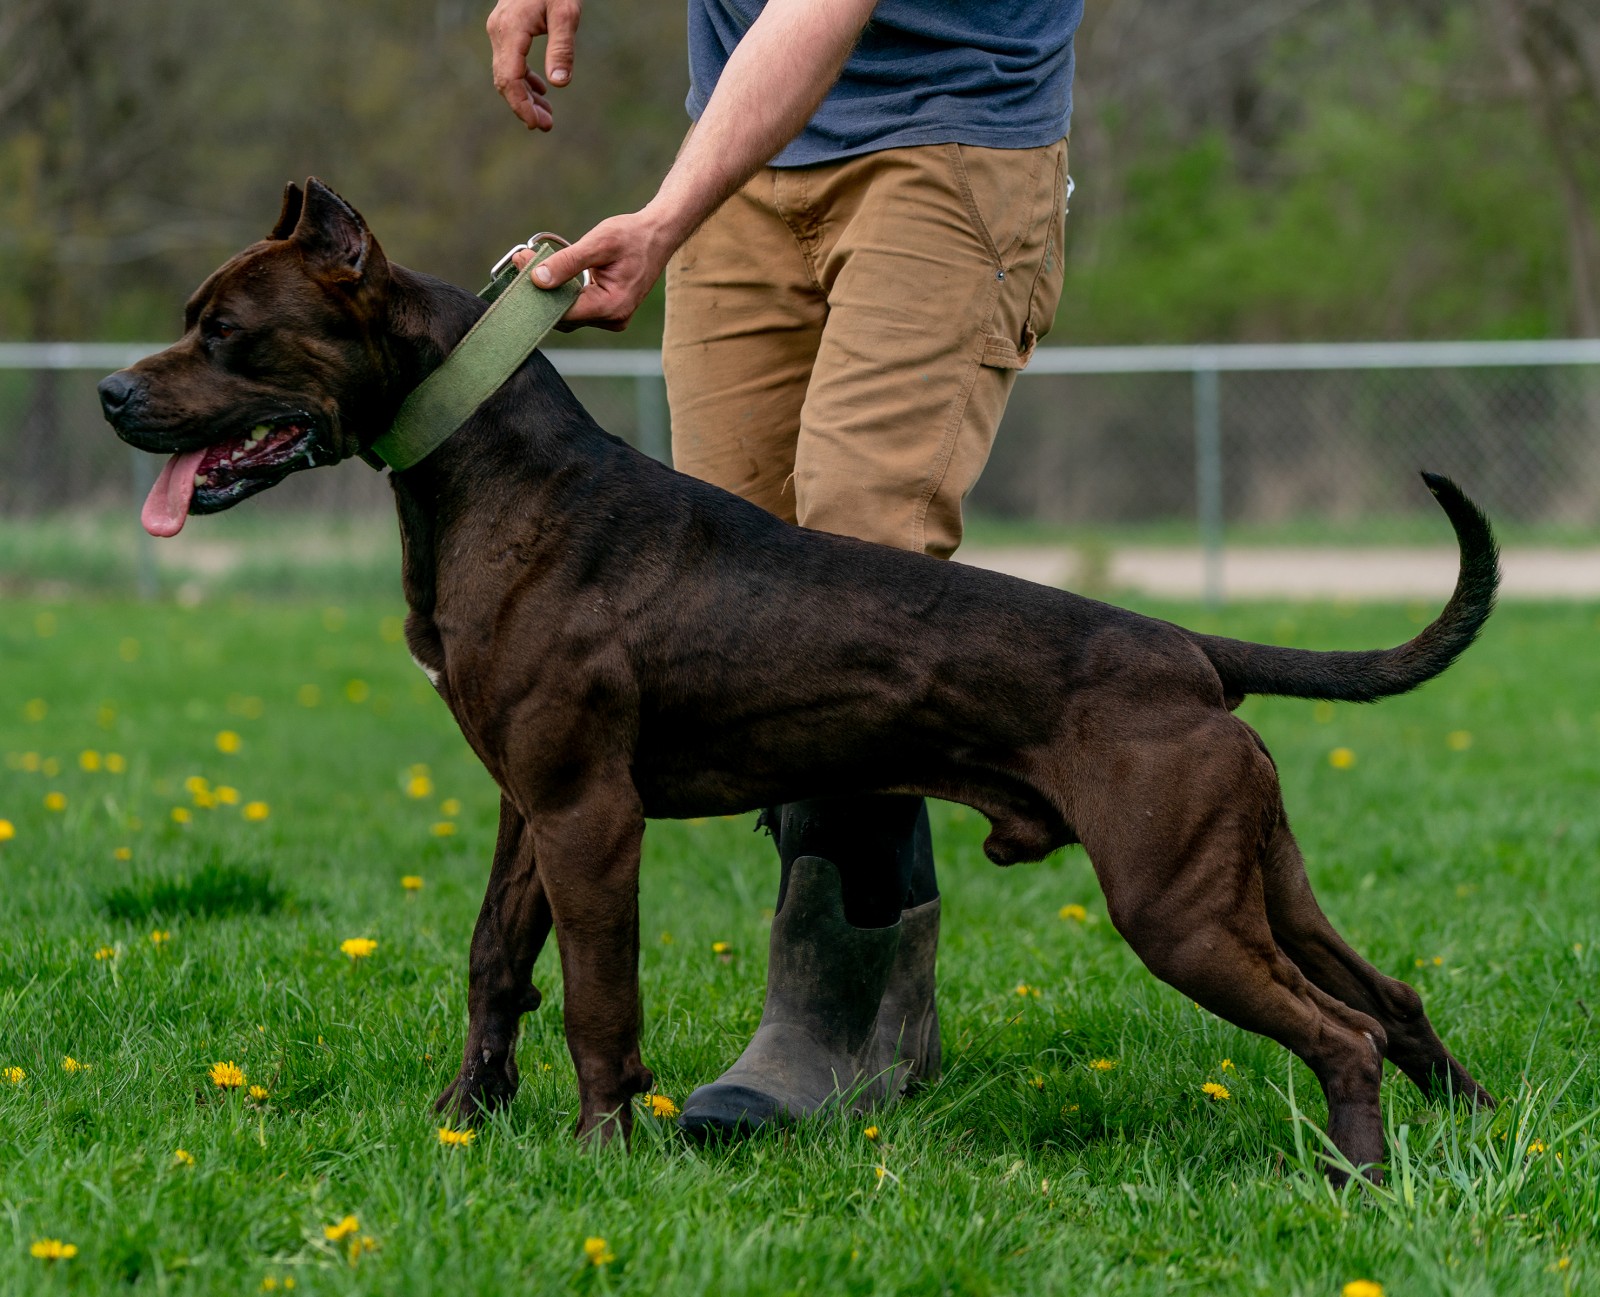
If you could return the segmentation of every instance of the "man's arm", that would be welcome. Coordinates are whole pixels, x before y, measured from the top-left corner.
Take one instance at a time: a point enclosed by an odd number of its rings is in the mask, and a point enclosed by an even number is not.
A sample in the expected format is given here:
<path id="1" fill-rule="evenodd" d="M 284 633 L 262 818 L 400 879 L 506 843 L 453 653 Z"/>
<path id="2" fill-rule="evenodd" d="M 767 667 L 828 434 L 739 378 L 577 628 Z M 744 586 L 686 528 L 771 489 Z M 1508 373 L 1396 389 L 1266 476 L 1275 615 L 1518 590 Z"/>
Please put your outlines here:
<path id="1" fill-rule="evenodd" d="M 565 317 L 564 323 L 621 330 L 660 275 L 671 255 L 714 210 L 799 133 L 833 85 L 874 6 L 876 0 L 771 0 L 736 46 L 705 109 L 654 198 L 642 210 L 604 220 L 570 248 L 556 252 L 535 270 L 535 282 L 546 287 L 561 283 L 588 268 L 594 279 Z"/>

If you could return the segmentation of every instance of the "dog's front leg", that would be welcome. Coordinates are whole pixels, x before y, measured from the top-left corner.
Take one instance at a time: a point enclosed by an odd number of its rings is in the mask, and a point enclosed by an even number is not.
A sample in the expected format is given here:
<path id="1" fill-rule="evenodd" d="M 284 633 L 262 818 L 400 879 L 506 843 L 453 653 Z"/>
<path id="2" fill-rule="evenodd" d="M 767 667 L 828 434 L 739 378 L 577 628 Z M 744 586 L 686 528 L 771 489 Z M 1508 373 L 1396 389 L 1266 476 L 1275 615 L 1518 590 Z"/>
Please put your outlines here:
<path id="1" fill-rule="evenodd" d="M 553 918 L 536 865 L 532 834 L 521 815 L 502 794 L 500 823 L 492 870 L 472 939 L 469 978 L 469 1026 L 461 1070 L 436 1101 L 436 1111 L 451 1113 L 463 1122 L 474 1123 L 482 1114 L 512 1102 L 519 1084 L 515 1050 L 521 1014 L 538 1008 L 541 996 L 531 982 L 532 969 L 549 933 Z"/>
<path id="2" fill-rule="evenodd" d="M 650 1090 L 654 1079 L 640 1059 L 638 876 L 644 819 L 638 795 L 625 771 L 619 777 L 592 783 L 558 806 L 532 818 L 535 848 L 554 921 L 563 970 L 565 1030 L 578 1081 L 580 1106 L 577 1134 L 605 1139 L 632 1132 L 632 1096 Z"/>

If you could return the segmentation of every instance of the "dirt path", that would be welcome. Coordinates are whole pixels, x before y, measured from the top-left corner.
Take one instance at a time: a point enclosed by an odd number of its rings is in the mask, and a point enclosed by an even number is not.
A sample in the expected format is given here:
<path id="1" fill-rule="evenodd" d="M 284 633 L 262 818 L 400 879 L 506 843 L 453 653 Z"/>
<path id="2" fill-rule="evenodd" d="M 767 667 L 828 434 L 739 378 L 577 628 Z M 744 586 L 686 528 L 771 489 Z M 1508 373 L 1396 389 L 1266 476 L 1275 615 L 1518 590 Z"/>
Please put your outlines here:
<path id="1" fill-rule="evenodd" d="M 1437 599 L 1446 596 L 1454 584 L 1458 557 L 1454 548 L 1274 548 L 1266 549 L 1230 548 L 1224 552 L 1222 587 L 1227 598 L 1340 599 Z M 1083 554 L 1069 547 L 1007 547 L 963 548 L 958 560 L 1051 585 L 1100 591 L 1129 591 L 1178 599 L 1197 599 L 1205 594 L 1203 552 L 1193 547 L 1126 547 L 1095 558 L 1092 570 L 1085 571 Z M 1583 599 L 1600 598 L 1600 549 L 1526 548 L 1502 553 L 1505 598 Z"/>

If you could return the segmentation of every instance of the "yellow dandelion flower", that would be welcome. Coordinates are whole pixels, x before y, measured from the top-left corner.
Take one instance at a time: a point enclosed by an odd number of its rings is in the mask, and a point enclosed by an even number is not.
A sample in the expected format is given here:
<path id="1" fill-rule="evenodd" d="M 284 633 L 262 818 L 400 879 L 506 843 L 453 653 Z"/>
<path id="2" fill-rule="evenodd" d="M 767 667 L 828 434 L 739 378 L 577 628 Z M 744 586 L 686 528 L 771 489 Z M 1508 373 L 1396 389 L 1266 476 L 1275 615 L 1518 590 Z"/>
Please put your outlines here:
<path id="1" fill-rule="evenodd" d="M 661 931 L 659 939 L 662 945 L 673 945 L 674 939 L 670 931 Z"/>
<path id="2" fill-rule="evenodd" d="M 78 759 L 80 767 L 83 771 L 92 773 L 99 771 L 102 767 L 102 756 L 98 751 L 90 749 L 80 752 Z"/>
<path id="3" fill-rule="evenodd" d="M 195 1165 L 196 1160 L 194 1156 L 183 1148 L 177 1148 L 174 1154 L 174 1160 L 177 1165 L 191 1166 Z"/>
<path id="4" fill-rule="evenodd" d="M 62 1069 L 71 1075 L 80 1072 L 89 1070 L 91 1065 L 83 1063 L 70 1056 L 64 1056 L 62 1060 Z"/>
<path id="5" fill-rule="evenodd" d="M 1088 917 L 1086 907 L 1080 904 L 1073 903 L 1064 905 L 1058 910 L 1058 917 L 1062 920 L 1084 923 Z"/>
<path id="6" fill-rule="evenodd" d="M 317 686 L 310 684 L 303 684 L 296 691 L 296 702 L 304 708 L 315 708 L 320 704 L 321 696 L 320 690 Z"/>
<path id="7" fill-rule="evenodd" d="M 78 1249 L 76 1245 L 57 1239 L 44 1238 L 33 1241 L 30 1248 L 30 1253 L 34 1258 L 51 1261 L 71 1259 L 77 1255 Z"/>
<path id="8" fill-rule="evenodd" d="M 1337 747 L 1330 752 L 1328 758 L 1329 765 L 1335 769 L 1344 770 L 1352 768 L 1356 763 L 1356 754 L 1349 747 Z"/>
<path id="9" fill-rule="evenodd" d="M 171 809 L 170 816 L 173 822 L 181 825 L 190 823 L 192 819 L 192 812 L 186 807 L 178 806 Z"/>
<path id="10" fill-rule="evenodd" d="M 1473 744 L 1473 735 L 1467 730 L 1457 730 L 1449 733 L 1446 738 L 1446 744 L 1452 751 L 1461 752 L 1468 750 Z"/>
<path id="11" fill-rule="evenodd" d="M 678 1115 L 680 1110 L 678 1106 L 670 1097 L 659 1094 L 651 1094 L 646 1098 L 652 1115 L 658 1118 L 668 1119 Z"/>
<path id="12" fill-rule="evenodd" d="M 458 816 L 462 808 L 462 804 L 458 798 L 447 798 L 440 803 L 439 808 L 441 815 L 452 818 Z"/>
<path id="13" fill-rule="evenodd" d="M 196 796 L 210 791 L 209 781 L 204 776 L 196 775 L 191 775 L 184 780 L 184 787 L 187 792 Z"/>
<path id="14" fill-rule="evenodd" d="M 413 763 L 407 769 L 406 773 L 408 778 L 428 776 L 431 774 L 430 767 L 425 763 Z"/>
<path id="15" fill-rule="evenodd" d="M 131 860 L 132 854 L 131 848 L 127 846 L 120 846 L 114 849 L 113 854 L 114 859 L 118 861 L 127 861 Z"/>
<path id="16" fill-rule="evenodd" d="M 127 772 L 127 759 L 121 754 L 113 752 L 105 755 L 105 769 L 111 774 L 121 774 Z"/>
<path id="17" fill-rule="evenodd" d="M 1042 1091 L 1045 1086 L 1045 1077 L 1036 1074 L 1029 1079 L 1029 1084 L 1037 1090 Z"/>
<path id="18" fill-rule="evenodd" d="M 24 1070 L 17 1066 L 8 1066 L 0 1074 L 9 1085 L 20 1085 L 25 1080 L 26 1074 Z"/>
<path id="19" fill-rule="evenodd" d="M 24 719 L 30 722 L 36 723 L 43 720 L 48 712 L 48 705 L 43 699 L 35 698 L 25 703 L 23 710 Z"/>
<path id="20" fill-rule="evenodd" d="M 405 790 L 407 795 L 414 799 L 423 799 L 431 796 L 434 788 L 431 778 L 425 775 L 417 775 L 408 779 Z"/>
<path id="21" fill-rule="evenodd" d="M 345 939 L 340 945 L 340 951 L 352 959 L 356 960 L 368 957 L 377 949 L 378 942 L 370 938 L 361 937 Z"/>
<path id="22" fill-rule="evenodd" d="M 1236 1071 L 1235 1066 L 1229 1058 L 1221 1060 L 1220 1069 L 1226 1071 Z"/>
<path id="23" fill-rule="evenodd" d="M 413 875 L 402 876 L 400 881 L 402 888 L 407 891 L 413 892 L 422 890 L 424 886 L 424 880 L 421 876 Z"/>
<path id="24" fill-rule="evenodd" d="M 44 796 L 43 803 L 46 810 L 53 812 L 61 812 L 65 810 L 67 803 L 65 795 L 58 791 L 51 791 Z"/>
<path id="25" fill-rule="evenodd" d="M 323 1231 L 326 1239 L 330 1241 L 339 1241 L 359 1231 L 359 1221 L 355 1215 L 351 1214 L 344 1217 L 336 1223 L 332 1225 L 325 1226 Z"/>
<path id="26" fill-rule="evenodd" d="M 1380 1283 L 1365 1279 L 1357 1279 L 1344 1284 L 1342 1291 L 1342 1297 L 1384 1297 L 1384 1289 Z"/>
<path id="27" fill-rule="evenodd" d="M 35 773 L 39 772 L 42 767 L 41 757 L 38 753 L 30 751 L 21 755 L 20 768 L 26 772 Z"/>
<path id="28" fill-rule="evenodd" d="M 450 821 L 439 821 L 431 825 L 430 831 L 434 836 L 445 837 L 454 835 L 456 831 L 456 825 Z"/>
<path id="29" fill-rule="evenodd" d="M 243 1087 L 246 1080 L 244 1071 L 236 1064 L 231 1061 L 215 1063 L 208 1071 L 209 1078 L 218 1088 L 233 1089 Z"/>
<path id="30" fill-rule="evenodd" d="M 880 1187 L 884 1179 L 891 1175 L 886 1165 L 880 1163 L 874 1167 L 875 1180 Z"/>
<path id="31" fill-rule="evenodd" d="M 245 804 L 242 811 L 243 816 L 247 821 L 256 822 L 264 821 L 270 814 L 270 807 L 265 801 L 253 801 Z"/>
<path id="32" fill-rule="evenodd" d="M 117 715 L 116 707 L 108 702 L 102 702 L 97 709 L 97 724 L 102 728 L 110 729 L 115 722 Z"/>
<path id="33" fill-rule="evenodd" d="M 1214 1101 L 1225 1101 L 1230 1099 L 1231 1095 L 1228 1089 L 1219 1083 L 1208 1081 L 1201 1086 L 1202 1092 Z"/>
<path id="34" fill-rule="evenodd" d="M 592 1236 L 585 1239 L 583 1245 L 583 1253 L 590 1263 L 596 1266 L 602 1266 L 615 1260 L 615 1256 L 604 1238 Z"/>
<path id="35" fill-rule="evenodd" d="M 732 949 L 731 944 L 724 940 L 719 940 L 711 942 L 711 949 L 713 954 L 720 956 L 730 954 Z"/>
<path id="36" fill-rule="evenodd" d="M 1090 1069 L 1104 1072 L 1112 1070 L 1118 1066 L 1118 1061 L 1105 1058 L 1098 1058 L 1091 1061 L 1088 1065 Z"/>
<path id="37" fill-rule="evenodd" d="M 193 793 L 193 800 L 196 807 L 203 809 L 211 809 L 215 807 L 217 802 L 213 792 L 206 790 Z"/>
<path id="38" fill-rule="evenodd" d="M 352 679 L 347 681 L 344 689 L 345 695 L 350 702 L 356 704 L 364 703 L 370 696 L 371 691 L 368 683 L 360 679 Z"/>
<path id="39" fill-rule="evenodd" d="M 14 824 L 10 821 L 5 819 L 0 819 L 0 842 L 11 841 L 15 836 L 16 832 Z"/>
<path id="40" fill-rule="evenodd" d="M 267 1101 L 269 1097 L 269 1092 L 266 1087 L 259 1085 L 251 1085 L 248 1089 L 248 1097 L 254 1102 L 259 1103 L 263 1103 Z"/>
<path id="41" fill-rule="evenodd" d="M 149 935 L 149 939 L 153 945 L 158 946 L 169 943 L 172 937 L 169 930 L 152 930 Z"/>
<path id="42" fill-rule="evenodd" d="M 1016 995 L 1025 997 L 1030 996 L 1037 998 L 1040 994 L 1038 989 L 1025 983 L 1018 983 L 1013 990 Z"/>
<path id="43" fill-rule="evenodd" d="M 870 1125 L 863 1130 L 863 1137 L 870 1141 L 876 1141 L 880 1135 L 880 1129 L 875 1125 Z"/>
<path id="44" fill-rule="evenodd" d="M 1533 1140 L 1528 1146 L 1527 1150 L 1530 1155 L 1536 1155 L 1543 1154 L 1547 1149 L 1545 1142 L 1541 1140 Z"/>
<path id="45" fill-rule="evenodd" d="M 96 949 L 94 953 L 94 958 L 98 961 L 104 961 L 110 959 L 115 958 L 117 952 L 113 946 L 105 945 Z"/>
<path id="46" fill-rule="evenodd" d="M 438 1132 L 438 1142 L 445 1146 L 463 1146 L 471 1144 L 475 1139 L 476 1131 L 470 1128 L 457 1130 L 447 1127 L 439 1127 Z"/>
<path id="47" fill-rule="evenodd" d="M 238 804 L 241 796 L 236 788 L 225 785 L 221 785 L 212 790 L 212 797 L 217 804 L 230 806 Z"/>

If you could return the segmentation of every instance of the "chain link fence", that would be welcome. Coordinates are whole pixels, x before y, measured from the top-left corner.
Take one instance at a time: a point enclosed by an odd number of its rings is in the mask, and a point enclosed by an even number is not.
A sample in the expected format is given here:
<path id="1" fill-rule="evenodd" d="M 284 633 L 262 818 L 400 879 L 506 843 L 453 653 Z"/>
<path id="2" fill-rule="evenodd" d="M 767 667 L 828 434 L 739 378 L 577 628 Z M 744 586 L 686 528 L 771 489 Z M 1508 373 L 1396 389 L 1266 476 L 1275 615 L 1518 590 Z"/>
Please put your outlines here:
<path id="1" fill-rule="evenodd" d="M 1096 529 L 1201 542 L 1215 553 L 1226 535 L 1255 543 L 1376 539 L 1441 543 L 1436 512 L 1415 475 L 1423 467 L 1458 480 L 1509 536 L 1600 540 L 1600 340 L 1545 342 L 1041 349 L 1018 381 L 989 465 L 969 504 L 973 516 L 1091 535 Z M 99 377 L 154 347 L 58 344 L 0 346 L 0 515 L 15 518 L 73 510 L 122 509 L 147 489 L 157 464 L 117 442 L 101 418 L 94 389 Z M 667 412 L 656 352 L 555 349 L 550 354 L 599 423 L 650 453 L 667 456 Z M 349 516 L 387 511 L 390 495 L 379 475 L 354 462 L 337 471 L 297 474 L 249 508 Z"/>

